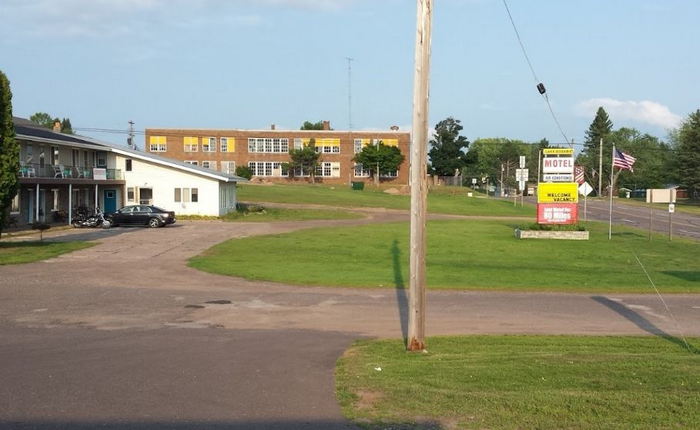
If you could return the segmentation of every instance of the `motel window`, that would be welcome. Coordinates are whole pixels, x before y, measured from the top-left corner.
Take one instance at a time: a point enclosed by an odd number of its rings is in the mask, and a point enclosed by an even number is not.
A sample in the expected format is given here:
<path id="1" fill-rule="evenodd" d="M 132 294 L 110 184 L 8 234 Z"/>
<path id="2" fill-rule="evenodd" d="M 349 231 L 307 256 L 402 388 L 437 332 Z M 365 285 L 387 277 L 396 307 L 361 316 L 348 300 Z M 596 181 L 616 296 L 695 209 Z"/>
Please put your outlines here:
<path id="1" fill-rule="evenodd" d="M 53 200 L 52 211 L 58 211 L 59 209 L 59 189 L 51 189 Z"/>
<path id="2" fill-rule="evenodd" d="M 51 150 L 52 151 L 51 158 L 51 164 L 54 165 L 58 165 L 59 163 L 59 151 L 58 147 L 53 146 Z"/>
<path id="3" fill-rule="evenodd" d="M 174 202 L 179 203 L 198 202 L 198 188 L 174 188 Z"/>
<path id="4" fill-rule="evenodd" d="M 125 170 L 128 171 L 132 171 L 132 159 L 126 159 L 125 162 Z"/>
<path id="5" fill-rule="evenodd" d="M 134 202 L 135 200 L 135 191 L 134 187 L 128 187 L 127 190 L 127 202 Z"/>

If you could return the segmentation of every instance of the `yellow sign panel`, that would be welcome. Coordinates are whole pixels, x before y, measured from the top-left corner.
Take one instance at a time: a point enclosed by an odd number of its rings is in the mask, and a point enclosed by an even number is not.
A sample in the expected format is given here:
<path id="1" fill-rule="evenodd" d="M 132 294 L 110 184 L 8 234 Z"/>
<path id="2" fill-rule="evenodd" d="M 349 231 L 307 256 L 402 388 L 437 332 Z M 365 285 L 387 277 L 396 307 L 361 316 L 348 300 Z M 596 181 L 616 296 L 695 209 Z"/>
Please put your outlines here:
<path id="1" fill-rule="evenodd" d="M 544 155 L 566 155 L 571 156 L 574 152 L 573 148 L 546 148 L 542 150 Z"/>
<path id="2" fill-rule="evenodd" d="M 537 192 L 538 194 L 538 203 L 578 203 L 578 184 L 574 182 L 570 183 L 539 183 Z"/>

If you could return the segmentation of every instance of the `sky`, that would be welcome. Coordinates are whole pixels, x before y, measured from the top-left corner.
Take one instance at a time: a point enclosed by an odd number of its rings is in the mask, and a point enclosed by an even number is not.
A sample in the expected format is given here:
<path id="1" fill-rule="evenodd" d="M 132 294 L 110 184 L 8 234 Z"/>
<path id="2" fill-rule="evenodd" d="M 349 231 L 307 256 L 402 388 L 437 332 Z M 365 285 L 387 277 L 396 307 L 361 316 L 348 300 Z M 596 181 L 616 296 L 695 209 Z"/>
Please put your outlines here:
<path id="1" fill-rule="evenodd" d="M 412 0 L 0 0 L 0 69 L 10 78 L 15 116 L 28 117 L 37 111 L 70 118 L 74 128 L 126 129 L 131 119 L 137 130 L 160 127 L 268 129 L 272 123 L 279 129 L 298 129 L 304 121 L 330 120 L 333 129 L 386 130 L 394 124 L 409 132 L 411 128 L 416 2 Z M 429 119 L 432 126 L 449 116 L 461 120 L 467 139 L 486 137 L 557 142 L 564 140 L 535 84 L 542 81 L 565 136 L 581 143 L 599 105 L 607 110 L 615 127 L 631 127 L 664 139 L 688 114 L 700 108 L 700 25 L 700 3 L 696 0 L 507 0 L 510 10 L 535 71 L 536 81 L 521 51 L 502 0 L 434 0 Z M 126 141 L 125 134 L 78 132 L 117 144 Z"/>

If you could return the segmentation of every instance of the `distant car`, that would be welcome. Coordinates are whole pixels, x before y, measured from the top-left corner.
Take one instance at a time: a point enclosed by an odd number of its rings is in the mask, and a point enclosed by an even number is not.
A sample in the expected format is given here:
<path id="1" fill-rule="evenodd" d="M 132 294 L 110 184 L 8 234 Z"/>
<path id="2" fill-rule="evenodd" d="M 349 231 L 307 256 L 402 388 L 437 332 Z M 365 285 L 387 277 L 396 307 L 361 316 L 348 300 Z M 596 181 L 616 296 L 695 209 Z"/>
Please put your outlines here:
<path id="1" fill-rule="evenodd" d="M 167 211 L 159 207 L 147 205 L 130 205 L 122 208 L 113 213 L 106 214 L 105 219 L 110 220 L 111 226 L 126 225 L 146 225 L 152 228 L 160 227 L 177 222 L 173 211 Z"/>

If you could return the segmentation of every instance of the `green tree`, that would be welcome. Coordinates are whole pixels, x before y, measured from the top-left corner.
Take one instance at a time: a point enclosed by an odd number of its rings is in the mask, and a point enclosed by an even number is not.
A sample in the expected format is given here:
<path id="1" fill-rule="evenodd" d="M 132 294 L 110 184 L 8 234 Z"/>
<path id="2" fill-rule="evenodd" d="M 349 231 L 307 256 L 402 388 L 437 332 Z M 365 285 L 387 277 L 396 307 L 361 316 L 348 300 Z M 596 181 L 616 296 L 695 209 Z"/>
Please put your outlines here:
<path id="1" fill-rule="evenodd" d="M 291 176 L 294 176 L 295 172 L 298 171 L 303 175 L 309 175 L 312 183 L 315 183 L 316 170 L 319 164 L 321 154 L 315 151 L 315 139 L 311 138 L 308 144 L 299 149 L 290 149 L 289 152 L 290 157 L 289 170 Z"/>
<path id="2" fill-rule="evenodd" d="M 69 118 L 64 118 L 61 122 L 61 133 L 68 134 L 73 134 L 72 126 Z"/>
<path id="3" fill-rule="evenodd" d="M 676 145 L 678 169 L 680 184 L 686 187 L 691 198 L 697 198 L 700 191 L 700 110 L 697 110 L 690 114 L 687 119 L 683 122 L 675 135 L 676 139 Z"/>
<path id="4" fill-rule="evenodd" d="M 433 173 L 439 176 L 452 176 L 461 171 L 467 165 L 467 159 L 466 155 L 469 142 L 466 137 L 460 136 L 460 132 L 463 128 L 460 121 L 448 116 L 448 118 L 438 123 L 435 128 L 435 133 L 429 143 L 431 148 L 429 153 L 431 169 Z"/>
<path id="5" fill-rule="evenodd" d="M 300 130 L 324 130 L 324 122 L 320 121 L 313 123 L 309 121 L 305 121 L 301 127 L 300 126 Z"/>
<path id="6" fill-rule="evenodd" d="M 9 209 L 12 201 L 16 195 L 18 190 L 19 152 L 19 144 L 15 138 L 12 109 L 12 95 L 9 81 L 4 73 L 0 70 L 0 236 L 8 218 Z"/>
<path id="7" fill-rule="evenodd" d="M 54 123 L 54 119 L 48 113 L 42 112 L 38 112 L 30 116 L 30 121 L 34 123 L 43 127 L 51 129 Z"/>
<path id="8" fill-rule="evenodd" d="M 643 134 L 636 129 L 623 127 L 612 132 L 608 138 L 618 149 L 635 157 L 634 172 L 627 170 L 616 170 L 616 186 L 634 189 L 659 188 L 676 181 L 675 171 L 669 168 L 673 155 L 670 147 L 655 137 L 648 134 Z"/>
<path id="9" fill-rule="evenodd" d="M 365 169 L 369 170 L 375 179 L 375 184 L 379 184 L 379 179 L 382 174 L 388 174 L 397 170 L 404 160 L 404 156 L 398 147 L 385 145 L 381 140 L 375 145 L 368 145 L 364 146 L 361 152 L 355 155 L 353 161 L 362 165 Z"/>
<path id="10" fill-rule="evenodd" d="M 604 160 L 610 160 L 612 149 L 612 143 L 609 138 L 612 132 L 613 124 L 603 107 L 599 107 L 593 120 L 585 134 L 584 148 L 578 156 L 575 163 L 585 167 L 587 176 L 593 178 L 593 173 L 595 170 L 597 180 L 598 175 L 603 175 L 603 190 L 609 182 L 611 163 Z M 600 144 L 602 138 L 603 140 L 603 171 L 599 173 Z"/>

